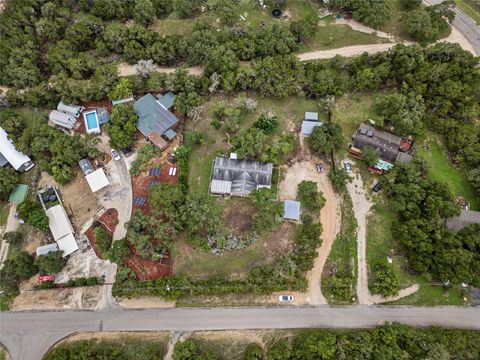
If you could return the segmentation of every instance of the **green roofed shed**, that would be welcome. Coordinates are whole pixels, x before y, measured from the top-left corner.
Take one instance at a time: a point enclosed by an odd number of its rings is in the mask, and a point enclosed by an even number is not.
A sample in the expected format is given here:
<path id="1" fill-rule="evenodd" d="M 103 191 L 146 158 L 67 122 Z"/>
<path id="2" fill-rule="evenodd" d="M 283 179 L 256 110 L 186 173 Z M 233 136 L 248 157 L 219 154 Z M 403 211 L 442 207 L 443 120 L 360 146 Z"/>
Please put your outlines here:
<path id="1" fill-rule="evenodd" d="M 22 184 L 18 184 L 12 191 L 10 194 L 9 199 L 8 201 L 12 203 L 18 203 L 16 204 L 22 203 L 25 199 L 27 195 L 28 191 L 28 185 Z"/>
<path id="2" fill-rule="evenodd" d="M 175 131 L 171 130 L 173 129 L 168 129 L 163 135 L 170 141 L 174 139 L 176 135 Z"/>

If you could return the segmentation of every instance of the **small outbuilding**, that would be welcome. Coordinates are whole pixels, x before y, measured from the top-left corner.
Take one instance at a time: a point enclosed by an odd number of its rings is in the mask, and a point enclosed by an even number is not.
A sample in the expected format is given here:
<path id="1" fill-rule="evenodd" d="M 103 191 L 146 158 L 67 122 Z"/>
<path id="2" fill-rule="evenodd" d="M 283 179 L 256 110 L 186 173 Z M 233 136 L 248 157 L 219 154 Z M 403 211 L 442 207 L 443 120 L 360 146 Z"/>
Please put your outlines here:
<path id="1" fill-rule="evenodd" d="M 79 165 L 81 169 L 85 175 L 88 175 L 94 171 L 94 169 L 91 163 L 88 159 L 82 159 L 79 161 Z"/>
<path id="2" fill-rule="evenodd" d="M 59 249 L 63 251 L 63 257 L 67 256 L 79 249 L 79 248 L 74 236 L 74 231 L 70 221 L 64 207 L 60 204 L 48 208 L 45 212 L 49 220 L 49 227 L 53 236 L 53 237 L 57 244 Z"/>
<path id="3" fill-rule="evenodd" d="M 49 115 L 49 119 L 53 124 L 69 129 L 74 129 L 76 124 L 76 118 L 70 114 L 65 113 L 57 110 L 52 110 Z"/>
<path id="4" fill-rule="evenodd" d="M 283 218 L 287 220 L 292 220 L 299 221 L 300 219 L 300 202 L 291 200 L 285 200 L 284 203 L 284 213 Z"/>
<path id="5" fill-rule="evenodd" d="M 53 244 L 49 244 L 42 246 L 38 247 L 36 250 L 36 256 L 46 255 L 51 252 L 58 251 L 59 249 L 57 244 L 55 243 L 51 243 Z"/>
<path id="6" fill-rule="evenodd" d="M 319 121 L 319 117 L 317 112 L 305 112 L 305 116 L 304 120 L 307 121 Z"/>
<path id="7" fill-rule="evenodd" d="M 318 126 L 322 126 L 323 124 L 322 122 L 316 121 L 304 121 L 302 122 L 301 135 L 304 136 L 310 136 L 312 133 L 314 128 Z"/>
<path id="8" fill-rule="evenodd" d="M 103 169 L 99 168 L 85 176 L 86 181 L 87 180 L 88 184 L 93 192 L 96 192 L 100 190 L 109 185 L 109 181 Z"/>
<path id="9" fill-rule="evenodd" d="M 57 107 L 57 111 L 67 114 L 76 118 L 80 116 L 80 114 L 86 109 L 82 106 L 76 105 L 68 105 L 62 102 L 60 102 Z"/>

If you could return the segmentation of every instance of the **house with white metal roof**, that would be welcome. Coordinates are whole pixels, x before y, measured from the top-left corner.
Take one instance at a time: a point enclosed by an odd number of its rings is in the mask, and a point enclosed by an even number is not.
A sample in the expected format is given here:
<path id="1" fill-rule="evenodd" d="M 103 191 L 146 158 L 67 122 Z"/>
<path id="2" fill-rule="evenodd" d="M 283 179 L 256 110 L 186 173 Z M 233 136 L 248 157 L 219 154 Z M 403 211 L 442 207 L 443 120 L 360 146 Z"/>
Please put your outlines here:
<path id="1" fill-rule="evenodd" d="M 63 257 L 67 256 L 79 249 L 79 248 L 74 236 L 74 230 L 69 219 L 67 214 L 64 208 L 60 203 L 47 209 L 45 212 L 49 220 L 49 227 L 54 239 L 57 244 L 59 249 L 63 251 Z"/>
<path id="2" fill-rule="evenodd" d="M 69 129 L 74 129 L 76 122 L 77 121 L 75 117 L 71 115 L 57 110 L 54 110 L 50 112 L 49 116 L 49 120 L 56 125 Z"/>
<path id="3" fill-rule="evenodd" d="M 57 107 L 57 111 L 65 113 L 76 118 L 80 116 L 83 111 L 85 110 L 85 107 L 77 105 L 69 105 L 62 102 L 60 102 Z"/>
<path id="4" fill-rule="evenodd" d="M 17 171 L 24 172 L 30 170 L 35 165 L 29 157 L 16 149 L 14 144 L 8 137 L 7 133 L 0 126 L 0 166 L 4 166 L 8 163 Z"/>

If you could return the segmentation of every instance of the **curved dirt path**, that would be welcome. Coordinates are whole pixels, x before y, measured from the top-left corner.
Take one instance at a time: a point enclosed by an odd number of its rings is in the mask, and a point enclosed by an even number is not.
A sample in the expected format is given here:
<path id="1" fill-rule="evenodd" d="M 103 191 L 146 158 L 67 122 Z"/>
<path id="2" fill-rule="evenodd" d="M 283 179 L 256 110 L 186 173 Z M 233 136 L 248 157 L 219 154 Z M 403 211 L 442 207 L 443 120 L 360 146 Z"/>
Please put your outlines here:
<path id="1" fill-rule="evenodd" d="M 366 256 L 366 243 L 367 217 L 373 203 L 368 199 L 361 176 L 355 173 L 352 182 L 347 183 L 347 189 L 352 200 L 354 213 L 358 223 L 357 242 L 358 271 L 357 280 L 357 297 L 359 305 L 368 305 L 377 304 L 385 302 L 395 301 L 414 293 L 419 289 L 419 285 L 415 284 L 409 287 L 399 290 L 398 295 L 387 297 L 371 294 L 368 287 L 368 268 Z"/>
<path id="2" fill-rule="evenodd" d="M 325 263 L 329 254 L 338 230 L 338 218 L 337 214 L 338 200 L 325 172 L 317 174 L 314 161 L 302 161 L 300 162 L 295 162 L 288 170 L 283 181 L 280 184 L 279 195 L 280 200 L 295 199 L 298 184 L 304 180 L 315 181 L 318 185 L 318 190 L 322 192 L 326 200 L 325 206 L 320 210 L 320 218 L 323 230 L 321 235 L 322 241 L 321 245 L 317 250 L 317 256 L 315 260 L 313 268 L 307 273 L 308 287 L 305 299 L 306 304 L 317 305 L 328 304 L 321 291 L 321 277 Z"/>

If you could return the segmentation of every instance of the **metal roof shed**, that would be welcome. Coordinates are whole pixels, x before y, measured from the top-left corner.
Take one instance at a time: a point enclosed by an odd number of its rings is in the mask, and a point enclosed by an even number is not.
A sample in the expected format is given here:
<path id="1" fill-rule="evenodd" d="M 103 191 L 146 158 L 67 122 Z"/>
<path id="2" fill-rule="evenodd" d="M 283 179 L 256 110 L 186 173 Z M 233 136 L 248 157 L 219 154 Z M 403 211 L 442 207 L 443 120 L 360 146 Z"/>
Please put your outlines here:
<path id="1" fill-rule="evenodd" d="M 15 170 L 20 171 L 26 171 L 32 168 L 34 164 L 29 157 L 20 152 L 16 150 L 15 145 L 8 138 L 8 136 L 4 129 L 0 127 L 0 153 L 10 164 Z"/>
<path id="2" fill-rule="evenodd" d="M 300 221 L 300 202 L 296 201 L 289 200 L 285 200 L 284 205 L 284 213 L 283 217 L 284 219 Z"/>
<path id="3" fill-rule="evenodd" d="M 49 115 L 49 120 L 53 122 L 56 125 L 67 128 L 68 129 L 72 129 L 75 127 L 76 121 L 75 117 L 72 116 L 63 112 L 57 110 L 53 110 Z"/>
<path id="4" fill-rule="evenodd" d="M 82 159 L 79 161 L 79 165 L 84 174 L 87 175 L 93 172 L 94 170 L 94 169 L 91 163 L 88 159 Z"/>
<path id="5" fill-rule="evenodd" d="M 69 234 L 73 234 L 74 231 L 66 212 L 62 205 L 56 205 L 46 210 L 46 214 L 49 219 L 49 226 L 55 241 Z"/>
<path id="6" fill-rule="evenodd" d="M 301 135 L 304 136 L 309 136 L 312 134 L 313 130 L 316 126 L 322 126 L 323 124 L 322 122 L 314 121 L 303 121 L 301 131 Z"/>
<path id="7" fill-rule="evenodd" d="M 68 234 L 58 240 L 57 241 L 57 242 L 59 249 L 63 251 L 63 255 L 64 257 L 69 255 L 79 249 L 78 244 L 77 244 L 73 234 Z"/>
<path id="8" fill-rule="evenodd" d="M 57 110 L 61 112 L 63 112 L 69 115 L 76 117 L 80 116 L 81 112 L 86 109 L 82 106 L 74 105 L 69 105 L 62 102 L 60 102 L 57 107 Z"/>
<path id="9" fill-rule="evenodd" d="M 308 121 L 318 121 L 319 117 L 317 112 L 305 112 L 305 120 Z"/>
<path id="10" fill-rule="evenodd" d="M 51 252 L 59 250 L 58 245 L 55 243 L 51 243 L 53 244 L 48 244 L 43 246 L 37 247 L 36 252 L 36 256 L 46 255 Z"/>
<path id="11" fill-rule="evenodd" d="M 96 192 L 109 185 L 109 181 L 103 169 L 101 168 L 100 168 L 85 176 L 85 178 L 87 181 L 92 191 L 92 192 Z"/>

